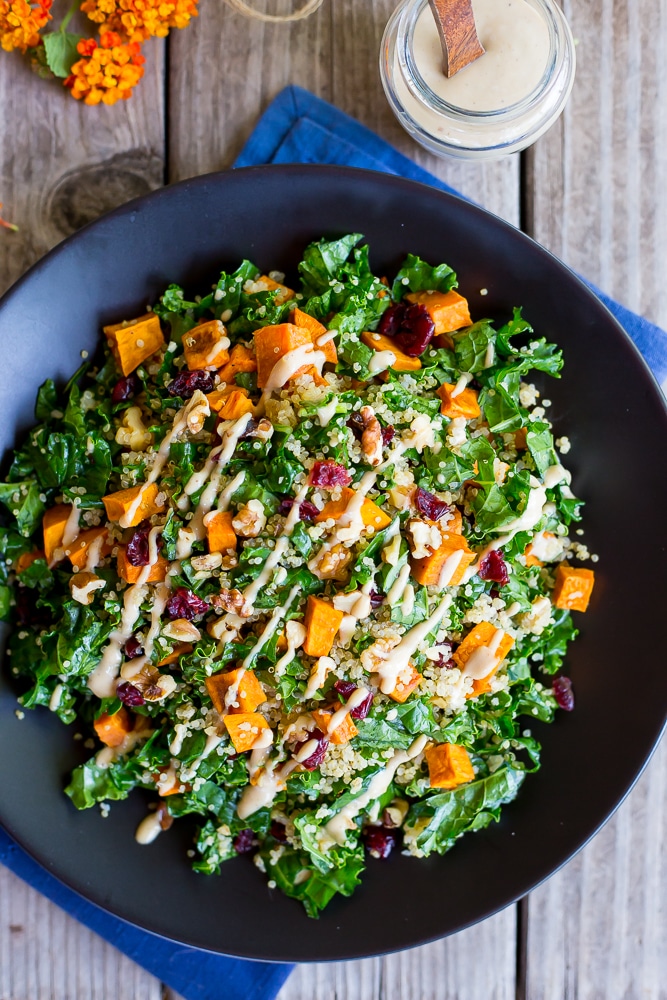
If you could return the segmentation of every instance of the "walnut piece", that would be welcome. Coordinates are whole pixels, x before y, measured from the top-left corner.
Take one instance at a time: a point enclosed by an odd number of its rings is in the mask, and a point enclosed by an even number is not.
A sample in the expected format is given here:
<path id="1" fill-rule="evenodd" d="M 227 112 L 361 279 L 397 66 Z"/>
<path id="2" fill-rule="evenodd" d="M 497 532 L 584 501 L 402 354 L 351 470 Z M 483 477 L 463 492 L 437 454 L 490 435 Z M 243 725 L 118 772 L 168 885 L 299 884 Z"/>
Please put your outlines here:
<path id="1" fill-rule="evenodd" d="M 263 505 L 258 499 L 252 499 L 238 511 L 235 517 L 232 521 L 232 526 L 237 535 L 247 538 L 258 536 L 266 525 L 266 517 Z"/>
<path id="2" fill-rule="evenodd" d="M 329 579 L 339 582 L 345 582 L 347 578 L 347 568 L 353 557 L 352 552 L 341 543 L 337 543 L 329 549 L 325 549 L 319 558 L 313 571 L 318 578 L 322 580 Z"/>
<path id="3" fill-rule="evenodd" d="M 361 441 L 362 452 L 367 462 L 374 467 L 380 465 L 382 461 L 382 429 L 372 407 L 366 405 L 361 408 L 360 413 L 363 423 L 363 427 Z"/>

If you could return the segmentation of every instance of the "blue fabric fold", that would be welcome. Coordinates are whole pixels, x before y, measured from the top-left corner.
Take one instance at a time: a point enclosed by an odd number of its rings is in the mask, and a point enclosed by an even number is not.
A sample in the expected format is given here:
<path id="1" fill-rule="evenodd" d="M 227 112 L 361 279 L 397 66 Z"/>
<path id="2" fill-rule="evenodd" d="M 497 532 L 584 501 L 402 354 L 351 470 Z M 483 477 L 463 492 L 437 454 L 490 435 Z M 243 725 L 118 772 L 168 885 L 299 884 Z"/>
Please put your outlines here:
<path id="1" fill-rule="evenodd" d="M 273 1000 L 291 971 L 291 966 L 231 959 L 173 943 L 141 930 L 107 913 L 66 887 L 27 855 L 0 828 L 0 862 L 63 909 L 99 934 L 188 1000 Z M 462 197 L 459 193 L 420 167 L 365 127 L 331 105 L 298 87 L 290 86 L 278 95 L 263 115 L 234 165 L 238 167 L 270 163 L 307 163 L 344 165 L 397 174 Z M 620 305 L 591 285 L 593 290 L 626 330 L 659 380 L 667 376 L 667 335 L 653 324 Z"/>
<path id="2" fill-rule="evenodd" d="M 282 91 L 263 114 L 234 165 L 238 167 L 270 163 L 308 163 L 346 165 L 395 174 L 424 183 L 458 196 L 462 195 L 410 160 L 373 132 L 333 106 L 299 87 L 291 86 Z M 658 327 L 615 301 L 584 278 L 588 285 L 624 328 L 642 354 L 657 380 L 661 383 L 667 376 L 667 334 Z"/>

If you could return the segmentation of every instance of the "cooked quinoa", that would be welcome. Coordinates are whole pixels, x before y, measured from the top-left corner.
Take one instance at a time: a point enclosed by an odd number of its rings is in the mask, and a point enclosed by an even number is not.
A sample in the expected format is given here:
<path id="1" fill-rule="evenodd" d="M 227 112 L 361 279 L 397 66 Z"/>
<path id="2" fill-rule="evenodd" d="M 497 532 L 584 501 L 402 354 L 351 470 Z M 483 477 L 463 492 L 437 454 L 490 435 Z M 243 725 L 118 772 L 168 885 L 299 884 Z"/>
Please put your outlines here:
<path id="1" fill-rule="evenodd" d="M 94 754 L 75 769 L 66 791 L 79 810 L 125 798 L 137 786 L 150 794 L 136 840 L 147 845 L 185 813 L 201 817 L 192 864 L 198 872 L 219 873 L 223 861 L 248 852 L 269 881 L 317 915 L 336 893 L 351 895 L 369 856 L 386 857 L 395 846 L 419 858 L 447 851 L 463 833 L 489 825 L 539 763 L 540 745 L 522 717 L 551 722 L 557 706 L 573 708 L 572 684 L 561 673 L 568 643 L 576 634 L 571 612 L 585 610 L 593 584 L 593 571 L 572 564 L 597 557 L 569 533 L 581 510 L 559 458 L 571 449 L 567 436 L 555 440 L 531 372 L 558 378 L 562 352 L 535 334 L 518 309 L 498 322 L 471 317 L 452 270 L 409 255 L 391 284 L 372 274 L 368 249 L 357 234 L 307 247 L 294 288 L 279 271 L 263 274 L 249 260 L 222 276 L 212 291 L 191 301 L 173 284 L 146 315 L 106 327 L 102 363 L 86 362 L 63 390 L 48 381 L 38 392 L 35 427 L 16 454 L 0 498 L 8 513 L 0 533 L 0 610 L 15 626 L 9 642 L 12 669 L 22 685 L 21 708 L 45 706 L 77 730 L 75 738 Z"/>

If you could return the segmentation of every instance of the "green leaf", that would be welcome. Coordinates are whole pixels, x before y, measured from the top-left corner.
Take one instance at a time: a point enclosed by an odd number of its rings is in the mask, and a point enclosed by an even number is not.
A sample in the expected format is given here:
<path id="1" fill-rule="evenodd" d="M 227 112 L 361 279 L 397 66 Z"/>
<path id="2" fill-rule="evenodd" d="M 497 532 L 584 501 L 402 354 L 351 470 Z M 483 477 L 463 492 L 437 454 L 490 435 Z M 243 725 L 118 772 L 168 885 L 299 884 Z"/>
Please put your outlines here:
<path id="1" fill-rule="evenodd" d="M 78 43 L 82 40 L 82 36 L 68 32 L 58 31 L 42 35 L 46 54 L 47 65 L 56 77 L 65 78 L 69 76 L 73 65 L 80 57 L 77 48 Z"/>
<path id="2" fill-rule="evenodd" d="M 392 287 L 392 296 L 397 302 L 408 292 L 415 292 L 432 290 L 446 292 L 457 286 L 457 278 L 455 272 L 446 264 L 441 264 L 434 267 L 415 255 L 409 254 L 396 275 Z"/>

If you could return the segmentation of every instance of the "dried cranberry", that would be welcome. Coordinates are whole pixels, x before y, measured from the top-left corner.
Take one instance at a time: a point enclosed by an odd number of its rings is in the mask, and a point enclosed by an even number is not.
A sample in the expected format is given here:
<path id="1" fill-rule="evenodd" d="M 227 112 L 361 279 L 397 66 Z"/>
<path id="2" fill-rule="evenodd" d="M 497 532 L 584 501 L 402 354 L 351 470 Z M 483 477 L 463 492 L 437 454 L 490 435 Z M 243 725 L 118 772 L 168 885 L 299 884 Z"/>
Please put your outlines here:
<path id="1" fill-rule="evenodd" d="M 208 603 L 194 594 L 192 591 L 181 587 L 176 590 L 167 603 L 166 608 L 166 613 L 172 620 L 182 618 L 192 621 L 195 616 L 206 613 L 209 609 Z"/>
<path id="2" fill-rule="evenodd" d="M 327 460 L 316 460 L 311 470 L 309 482 L 313 486 L 330 488 L 339 485 L 344 486 L 348 486 L 352 480 L 352 476 L 349 470 L 343 466 L 333 461 Z"/>
<path id="3" fill-rule="evenodd" d="M 395 436 L 395 429 L 393 425 L 387 425 L 386 427 L 382 427 L 382 442 L 384 446 L 386 446 L 391 443 Z"/>
<path id="4" fill-rule="evenodd" d="M 566 711 L 573 711 L 575 703 L 571 680 L 565 676 L 556 677 L 553 683 L 553 693 L 557 703 L 560 708 Z"/>
<path id="5" fill-rule="evenodd" d="M 509 583 L 509 574 L 507 566 L 501 554 L 498 550 L 493 549 L 484 556 L 479 565 L 478 575 L 481 580 L 497 582 L 501 587 Z"/>
<path id="6" fill-rule="evenodd" d="M 273 821 L 270 825 L 269 832 L 272 837 L 282 843 L 286 842 L 286 830 L 285 825 L 277 821 Z"/>
<path id="7" fill-rule="evenodd" d="M 420 355 L 424 352 L 434 336 L 435 330 L 435 324 L 426 306 L 416 303 L 401 303 L 390 308 L 383 314 L 378 327 L 378 332 L 382 335 L 392 337 L 398 346 L 404 353 L 415 357 Z"/>
<path id="8" fill-rule="evenodd" d="M 166 803 L 163 802 L 159 804 L 156 813 L 161 830 L 165 831 L 171 828 L 173 824 L 174 818 L 169 811 Z"/>
<path id="9" fill-rule="evenodd" d="M 424 516 L 431 520 L 438 520 L 451 510 L 451 507 L 445 502 L 421 487 L 418 487 L 415 492 L 414 497 L 415 504 L 419 512 Z"/>
<path id="10" fill-rule="evenodd" d="M 382 605 L 385 599 L 386 595 L 379 591 L 375 590 L 371 590 L 369 594 L 370 603 L 372 608 L 375 609 Z"/>
<path id="11" fill-rule="evenodd" d="M 124 647 L 124 651 L 126 659 L 133 659 L 143 654 L 143 649 L 138 639 L 134 636 L 130 636 L 127 640 Z"/>
<path id="12" fill-rule="evenodd" d="M 362 833 L 362 839 L 368 852 L 375 858 L 384 859 L 388 857 L 398 842 L 398 833 L 396 829 L 389 829 L 385 827 L 366 827 Z"/>
<path id="13" fill-rule="evenodd" d="M 116 695 L 121 702 L 125 705 L 131 707 L 143 705 L 145 701 L 144 697 L 138 689 L 128 681 L 123 681 L 117 685 Z"/>
<path id="14" fill-rule="evenodd" d="M 373 701 L 373 693 L 369 690 L 365 699 L 350 711 L 351 718 L 361 720 L 367 717 L 371 708 Z M 340 680 L 334 683 L 334 688 L 344 699 L 347 702 L 357 687 L 354 683 Z"/>
<path id="15" fill-rule="evenodd" d="M 195 391 L 199 390 L 204 393 L 209 393 L 213 391 L 215 383 L 213 373 L 203 370 L 193 370 L 195 371 L 182 372 L 174 378 L 167 388 L 167 392 L 173 397 L 179 397 L 183 399 L 187 399 L 191 398 Z"/>
<path id="16" fill-rule="evenodd" d="M 307 500 L 302 500 L 299 506 L 299 519 L 302 521 L 312 521 L 319 513 L 319 509 L 311 502 Z M 288 514 L 295 502 L 293 498 L 284 498 L 280 504 L 279 513 L 284 516 Z"/>
<path id="17" fill-rule="evenodd" d="M 317 728 L 309 734 L 307 739 L 301 742 L 296 745 L 293 752 L 295 756 L 311 741 L 317 741 L 317 746 L 311 755 L 304 760 L 300 761 L 300 764 L 309 771 L 316 769 L 322 762 L 326 754 L 329 744 L 329 738 Z"/>
<path id="18" fill-rule="evenodd" d="M 244 854 L 252 852 L 254 850 L 255 842 L 255 834 L 253 830 L 249 829 L 244 829 L 237 834 L 233 841 L 233 847 L 237 854 Z"/>
<path id="19" fill-rule="evenodd" d="M 364 420 L 360 412 L 356 411 L 351 414 L 346 423 L 346 426 L 351 429 L 356 439 L 361 441 L 364 429 Z"/>
<path id="20" fill-rule="evenodd" d="M 37 593 L 24 586 L 20 586 L 15 593 L 15 603 L 17 620 L 20 625 L 34 625 L 39 623 L 42 619 L 44 613 L 40 614 L 40 610 L 36 606 Z"/>
<path id="21" fill-rule="evenodd" d="M 144 566 L 148 565 L 150 559 L 149 546 L 149 534 L 152 526 L 149 521 L 143 521 L 136 529 L 126 547 L 126 557 L 129 563 L 134 566 Z"/>
<path id="22" fill-rule="evenodd" d="M 120 379 L 113 388 L 111 396 L 111 400 L 113 404 L 124 402 L 133 397 L 141 390 L 141 383 L 137 375 L 133 373 Z"/>

